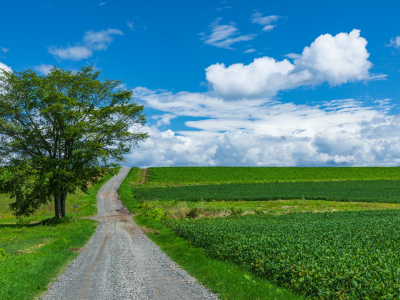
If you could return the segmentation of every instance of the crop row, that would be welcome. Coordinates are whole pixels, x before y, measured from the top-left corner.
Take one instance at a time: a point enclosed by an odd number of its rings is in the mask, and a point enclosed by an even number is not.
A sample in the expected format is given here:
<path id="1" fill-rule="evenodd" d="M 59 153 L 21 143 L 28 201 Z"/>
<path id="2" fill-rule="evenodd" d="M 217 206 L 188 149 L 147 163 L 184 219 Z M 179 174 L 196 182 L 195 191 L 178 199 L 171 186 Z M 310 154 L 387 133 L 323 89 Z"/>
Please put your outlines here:
<path id="1" fill-rule="evenodd" d="M 202 167 L 159 167 L 147 169 L 146 182 L 150 184 L 171 183 L 232 182 L 264 182 L 287 181 L 348 180 L 387 180 L 400 179 L 400 168 L 396 167 L 327 167 L 321 168 L 299 167 Z"/>
<path id="2" fill-rule="evenodd" d="M 289 199 L 327 200 L 344 201 L 376 202 L 387 203 L 400 203 L 400 180 L 377 180 L 375 181 L 342 181 L 310 182 L 254 183 L 220 184 L 206 185 L 196 185 L 172 187 L 156 187 L 136 186 L 132 188 L 136 199 L 155 200 L 199 201 L 226 200 L 230 200 L 261 201 L 266 200 Z"/>
<path id="3" fill-rule="evenodd" d="M 400 210 L 375 211 L 324 213 L 304 213 L 279 216 L 252 216 L 206 219 L 183 221 L 173 226 L 173 230 L 176 234 L 190 241 L 193 245 L 203 248 L 212 257 L 231 262 L 252 270 L 261 276 L 315 299 L 398 299 L 400 295 Z"/>

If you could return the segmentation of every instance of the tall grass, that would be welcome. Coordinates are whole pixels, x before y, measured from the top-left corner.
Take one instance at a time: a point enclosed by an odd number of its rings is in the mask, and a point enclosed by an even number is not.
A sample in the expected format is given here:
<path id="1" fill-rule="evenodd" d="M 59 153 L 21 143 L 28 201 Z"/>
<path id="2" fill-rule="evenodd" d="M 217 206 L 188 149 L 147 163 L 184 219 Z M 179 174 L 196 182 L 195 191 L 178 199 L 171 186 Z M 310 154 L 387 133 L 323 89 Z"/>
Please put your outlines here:
<path id="1" fill-rule="evenodd" d="M 77 189 L 74 194 L 68 194 L 66 201 L 66 212 L 67 216 L 74 216 L 74 204 L 77 204 L 77 213 L 78 217 L 89 216 L 95 215 L 97 212 L 96 199 L 97 191 L 103 184 L 113 176 L 113 172 L 109 172 L 94 186 L 88 189 L 88 194 L 83 193 L 80 189 Z M 0 194 L 0 223 L 13 223 L 17 220 L 9 206 L 16 199 L 12 199 L 6 194 Z M 54 216 L 54 201 L 46 204 L 41 205 L 37 211 L 32 216 L 24 218 L 26 222 L 32 222 L 37 221 Z M 120 170 L 117 167 L 114 172 Z"/>
<path id="2" fill-rule="evenodd" d="M 89 188 L 88 195 L 78 190 L 76 194 L 70 195 L 67 200 L 67 218 L 60 223 L 46 226 L 42 225 L 0 225 L 0 249 L 5 250 L 5 256 L 0 256 L 0 299 L 4 300 L 25 299 L 32 299 L 45 292 L 50 281 L 60 274 L 70 261 L 77 257 L 79 249 L 83 247 L 94 233 L 96 228 L 96 221 L 79 218 L 77 222 L 71 222 L 74 202 L 78 204 L 78 217 L 96 214 L 97 210 L 96 203 L 96 196 L 101 186 L 112 177 L 114 173 L 107 173 L 98 184 Z M 10 222 L 13 217 L 7 205 L 13 201 L 6 195 L 0 195 L 0 215 L 3 221 Z M 26 220 L 42 220 L 53 216 L 54 205 L 50 203 L 41 207 L 33 216 Z"/>

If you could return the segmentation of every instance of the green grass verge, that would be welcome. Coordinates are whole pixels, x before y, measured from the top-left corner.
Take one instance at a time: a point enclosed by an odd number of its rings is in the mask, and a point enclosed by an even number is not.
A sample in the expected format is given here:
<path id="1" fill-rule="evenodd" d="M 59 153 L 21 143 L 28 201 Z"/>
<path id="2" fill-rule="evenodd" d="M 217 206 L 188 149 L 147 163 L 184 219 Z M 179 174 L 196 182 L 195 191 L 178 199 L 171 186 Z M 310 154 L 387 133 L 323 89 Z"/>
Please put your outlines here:
<path id="1" fill-rule="evenodd" d="M 80 221 L 52 226 L 16 227 L 12 228 L 10 227 L 0 229 L 0 248 L 5 249 L 7 253 L 7 257 L 0 261 L 0 299 L 31 299 L 46 290 L 50 281 L 57 276 L 64 267 L 79 254 L 73 250 L 83 247 L 95 231 L 96 226 L 94 221 L 90 220 L 78 220 Z"/>
<path id="2" fill-rule="evenodd" d="M 39 214 L 27 220 L 41 220 L 50 225 L 24 225 L 0 225 L 0 299 L 4 300 L 25 299 L 33 299 L 46 291 L 49 283 L 61 273 L 68 263 L 78 256 L 79 249 L 84 246 L 96 230 L 96 221 L 81 218 L 76 222 L 72 219 L 73 211 L 69 210 L 68 217 L 57 224 L 54 220 L 44 219 L 53 216 L 53 211 L 49 210 L 46 214 Z M 110 172 L 99 183 L 89 189 L 89 193 L 81 196 L 78 205 L 78 217 L 92 215 L 97 212 L 96 203 L 96 196 L 101 186 L 114 175 Z"/>
<path id="3" fill-rule="evenodd" d="M 252 182 L 272 182 L 279 181 L 283 182 L 300 181 L 311 181 L 352 180 L 396 180 L 400 179 L 400 168 L 396 167 L 154 167 L 147 170 L 146 181 L 147 184 L 201 183 L 231 182 L 229 183 Z"/>
<path id="4" fill-rule="evenodd" d="M 146 218 L 142 214 L 134 217 L 139 226 L 150 228 L 157 233 L 148 233 L 149 238 L 155 242 L 169 257 L 177 263 L 190 274 L 202 283 L 213 292 L 219 294 L 222 299 L 283 299 L 287 300 L 294 299 L 303 299 L 302 297 L 279 287 L 274 284 L 263 279 L 251 272 L 240 268 L 234 264 L 218 260 L 211 258 L 202 250 L 193 246 L 187 241 L 177 236 L 163 223 L 150 218 Z M 132 190 L 132 183 L 137 183 L 139 179 L 137 175 L 140 169 L 132 168 L 123 182 L 120 187 L 119 192 L 121 199 L 130 211 L 134 213 L 138 212 L 139 202 L 133 197 Z"/>

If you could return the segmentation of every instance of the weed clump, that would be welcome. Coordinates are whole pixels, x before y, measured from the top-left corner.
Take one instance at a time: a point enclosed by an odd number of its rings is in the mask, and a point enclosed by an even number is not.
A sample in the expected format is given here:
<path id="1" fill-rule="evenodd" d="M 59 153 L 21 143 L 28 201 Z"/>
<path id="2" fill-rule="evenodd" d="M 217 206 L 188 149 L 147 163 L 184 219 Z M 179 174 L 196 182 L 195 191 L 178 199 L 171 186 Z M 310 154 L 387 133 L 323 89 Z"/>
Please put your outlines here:
<path id="1" fill-rule="evenodd" d="M 165 218 L 165 214 L 163 209 L 161 208 L 153 208 L 147 212 L 145 216 L 151 219 L 153 219 L 157 221 L 160 221 L 164 219 Z"/>
<path id="2" fill-rule="evenodd" d="M 0 261 L 2 261 L 6 259 L 9 255 L 4 249 L 0 248 Z"/>

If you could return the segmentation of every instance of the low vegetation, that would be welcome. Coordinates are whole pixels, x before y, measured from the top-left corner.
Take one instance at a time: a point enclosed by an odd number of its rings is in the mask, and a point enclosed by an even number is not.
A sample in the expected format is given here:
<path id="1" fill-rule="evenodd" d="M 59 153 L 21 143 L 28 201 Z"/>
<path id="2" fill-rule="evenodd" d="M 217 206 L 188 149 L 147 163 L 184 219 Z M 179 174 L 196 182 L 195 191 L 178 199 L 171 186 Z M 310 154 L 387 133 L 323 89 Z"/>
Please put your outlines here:
<path id="1" fill-rule="evenodd" d="M 319 168 L 299 167 L 163 167 L 147 169 L 146 182 L 153 185 L 158 184 L 210 183 L 225 182 L 235 183 L 252 182 L 268 182 L 315 181 L 350 180 L 400 180 L 400 168 L 396 167 L 324 167 Z"/>
<path id="2" fill-rule="evenodd" d="M 238 200 L 255 201 L 266 200 L 289 199 L 324 200 L 347 201 L 373 202 L 390 203 L 400 203 L 400 195 L 399 191 L 400 181 L 396 180 L 373 180 L 368 181 L 348 181 L 304 182 L 258 183 L 221 184 L 213 185 L 200 185 L 169 187 L 156 187 L 140 185 L 135 186 L 133 192 L 136 198 L 140 200 L 152 201 L 165 200 L 187 201 Z"/>
<path id="3" fill-rule="evenodd" d="M 101 185 L 112 177 L 114 173 L 109 171 L 98 184 L 93 187 L 88 189 L 87 195 L 78 188 L 74 194 L 68 194 L 66 201 L 66 211 L 68 216 L 73 216 L 74 212 L 74 204 L 77 204 L 77 213 L 78 217 L 91 216 L 97 213 L 96 199 L 97 191 Z M 54 214 L 54 202 L 46 204 L 42 204 L 36 212 L 32 216 L 23 218 L 19 217 L 18 219 L 13 215 L 13 211 L 11 210 L 9 205 L 16 200 L 10 198 L 8 194 L 0 194 L 0 224 L 21 222 L 28 223 L 36 223 L 47 218 L 51 218 Z M 113 172 L 116 172 L 120 169 L 118 168 Z"/>
<path id="4" fill-rule="evenodd" d="M 235 263 L 283 286 L 317 299 L 391 299 L 399 297 L 400 281 L 400 210 L 395 210 L 378 211 L 346 212 L 312 214 L 308 213 L 277 216 L 252 216 L 208 219 L 180 222 L 174 225 L 172 229 L 177 235 L 186 239 L 192 244 L 203 249 L 212 257 Z"/>
<path id="5" fill-rule="evenodd" d="M 135 213 L 135 219 L 144 229 L 148 236 L 179 264 L 213 291 L 220 294 L 223 299 L 349 299 L 398 299 L 400 284 L 398 280 L 400 267 L 399 235 L 400 213 L 400 187 L 398 177 L 399 168 L 148 168 L 147 173 L 134 167 L 120 189 L 121 197 L 129 209 Z M 248 294 L 265 284 L 264 292 Z M 255 172 L 266 175 L 262 178 L 253 176 Z M 290 171 L 284 179 L 286 170 Z"/>
<path id="6" fill-rule="evenodd" d="M 7 255 L 4 260 L 0 259 L 0 299 L 8 300 L 23 299 L 30 299 L 47 290 L 48 283 L 55 278 L 68 264 L 72 260 L 77 256 L 80 248 L 84 246 L 94 232 L 96 227 L 95 222 L 91 220 L 78 220 L 76 223 L 70 220 L 62 224 L 51 226 L 30 226 L 0 227 L 0 248 L 4 250 Z"/>
<path id="7" fill-rule="evenodd" d="M 12 200 L 6 195 L 0 195 L 0 283 L 0 299 L 31 299 L 46 291 L 48 285 L 78 254 L 80 250 L 94 233 L 96 226 L 95 221 L 84 219 L 73 220 L 73 204 L 78 203 L 78 217 L 93 215 L 97 213 L 96 196 L 99 189 L 114 173 L 110 172 L 97 184 L 89 188 L 87 195 L 79 191 L 67 198 L 67 217 L 62 219 L 52 218 L 54 213 L 53 204 L 43 205 L 32 217 L 16 220 L 7 206 Z M 31 221 L 37 221 L 30 224 Z"/>
<path id="8" fill-rule="evenodd" d="M 145 215 L 159 220 L 182 219 L 195 219 L 207 217 L 225 217 L 233 215 L 263 214 L 274 215 L 279 215 L 298 212 L 299 213 L 310 212 L 314 213 L 321 212 L 354 211 L 369 210 L 400 209 L 400 203 L 377 203 L 355 202 L 345 202 L 318 200 L 313 201 L 298 199 L 292 200 L 262 201 L 223 201 L 205 202 L 155 201 L 156 202 L 146 201 L 136 207 L 145 213 Z"/>
<path id="9" fill-rule="evenodd" d="M 248 299 L 255 299 L 293 300 L 303 299 L 303 297 L 281 288 L 249 271 L 245 270 L 230 262 L 226 262 L 211 258 L 200 248 L 195 247 L 184 239 L 180 238 L 164 223 L 159 221 L 155 218 L 145 216 L 150 211 L 145 208 L 141 208 L 141 205 L 132 194 L 132 187 L 140 183 L 142 179 L 140 170 L 137 168 L 132 168 L 119 188 L 119 192 L 121 199 L 130 211 L 137 214 L 134 218 L 138 225 L 142 227 L 149 237 L 153 241 L 173 260 L 198 280 L 207 286 L 211 291 L 220 295 L 221 299 L 233 299 L 237 300 Z"/>

